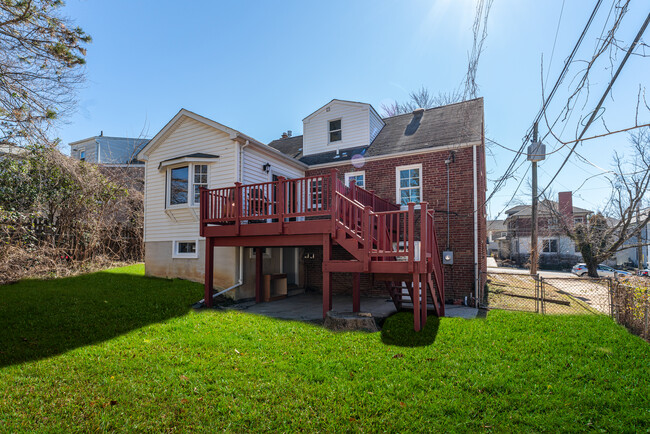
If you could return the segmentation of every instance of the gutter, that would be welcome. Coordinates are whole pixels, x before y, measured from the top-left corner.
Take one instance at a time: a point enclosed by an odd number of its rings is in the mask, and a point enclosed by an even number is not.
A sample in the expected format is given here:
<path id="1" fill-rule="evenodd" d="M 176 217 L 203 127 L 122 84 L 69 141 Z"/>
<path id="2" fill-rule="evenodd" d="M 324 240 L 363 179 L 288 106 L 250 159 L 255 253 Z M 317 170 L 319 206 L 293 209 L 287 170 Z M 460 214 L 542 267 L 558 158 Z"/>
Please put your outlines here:
<path id="1" fill-rule="evenodd" d="M 475 285 L 475 297 L 476 303 L 478 303 L 479 295 L 479 290 L 480 280 L 478 258 L 478 209 L 478 199 L 477 195 L 478 191 L 477 184 L 477 148 L 475 145 L 473 148 L 473 185 L 474 229 L 474 251 Z"/>

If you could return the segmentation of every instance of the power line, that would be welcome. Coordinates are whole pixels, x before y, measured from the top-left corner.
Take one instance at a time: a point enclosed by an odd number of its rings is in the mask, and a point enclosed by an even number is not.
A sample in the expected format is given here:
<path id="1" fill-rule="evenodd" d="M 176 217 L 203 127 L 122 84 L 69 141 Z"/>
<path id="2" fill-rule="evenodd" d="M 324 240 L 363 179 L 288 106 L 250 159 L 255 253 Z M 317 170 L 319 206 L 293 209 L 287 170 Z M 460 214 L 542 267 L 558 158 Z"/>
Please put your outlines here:
<path id="1" fill-rule="evenodd" d="M 543 194 L 550 186 L 557 177 L 566 164 L 568 160 L 575 150 L 584 135 L 593 122 L 606 98 L 611 90 L 619 75 L 647 27 L 650 22 L 650 13 L 649 13 L 622 61 L 612 79 L 609 83 L 599 102 L 593 111 L 587 123 L 583 129 L 575 143 L 557 171 L 547 186 L 542 191 L 539 195 Z"/>
<path id="2" fill-rule="evenodd" d="M 570 54 L 565 61 L 564 66 L 550 93 L 545 99 L 543 104 L 535 118 L 533 124 L 538 123 L 565 77 L 572 62 L 578 50 L 602 3 L 602 0 L 598 0 L 579 38 Z M 486 200 L 486 202 L 490 201 L 494 194 L 501 189 L 506 180 L 510 178 L 513 169 L 522 154 L 532 135 L 532 126 L 528 129 L 521 146 L 501 178 L 497 182 L 492 192 Z"/>

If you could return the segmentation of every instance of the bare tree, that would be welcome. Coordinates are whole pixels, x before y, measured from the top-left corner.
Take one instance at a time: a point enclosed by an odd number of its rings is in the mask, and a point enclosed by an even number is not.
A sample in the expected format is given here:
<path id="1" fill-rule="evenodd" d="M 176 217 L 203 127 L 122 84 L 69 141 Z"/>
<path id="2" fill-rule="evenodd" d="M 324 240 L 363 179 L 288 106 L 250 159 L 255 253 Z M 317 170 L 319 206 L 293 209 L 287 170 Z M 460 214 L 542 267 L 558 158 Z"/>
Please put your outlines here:
<path id="1" fill-rule="evenodd" d="M 549 207 L 549 211 L 555 215 L 563 232 L 573 240 L 581 253 L 590 277 L 598 277 L 597 270 L 598 264 L 608 259 L 617 252 L 637 245 L 626 244 L 629 240 L 638 235 L 643 228 L 650 223 L 650 211 L 639 215 L 638 210 L 646 206 L 647 192 L 650 185 L 650 129 L 643 128 L 630 135 L 630 144 L 631 154 L 627 157 L 616 152 L 614 156 L 614 168 L 607 178 L 611 187 L 610 199 L 603 213 L 598 213 L 590 217 L 586 222 L 576 224 L 561 210 L 556 207 Z"/>
<path id="2" fill-rule="evenodd" d="M 47 130 L 54 121 L 72 108 L 75 101 L 75 91 L 83 79 L 82 66 L 85 62 L 85 46 L 92 39 L 81 28 L 75 27 L 70 20 L 62 17 L 59 12 L 64 3 L 59 0 L 0 0 L 0 141 L 8 141 L 19 144 L 43 142 L 47 141 Z"/>
<path id="3" fill-rule="evenodd" d="M 419 90 L 409 92 L 409 100 L 403 103 L 395 102 L 391 104 L 382 104 L 381 108 L 385 117 L 395 116 L 401 114 L 409 113 L 418 108 L 432 108 L 459 102 L 463 100 L 462 95 L 458 89 L 450 92 L 440 92 L 434 96 L 426 87 L 422 86 Z"/>

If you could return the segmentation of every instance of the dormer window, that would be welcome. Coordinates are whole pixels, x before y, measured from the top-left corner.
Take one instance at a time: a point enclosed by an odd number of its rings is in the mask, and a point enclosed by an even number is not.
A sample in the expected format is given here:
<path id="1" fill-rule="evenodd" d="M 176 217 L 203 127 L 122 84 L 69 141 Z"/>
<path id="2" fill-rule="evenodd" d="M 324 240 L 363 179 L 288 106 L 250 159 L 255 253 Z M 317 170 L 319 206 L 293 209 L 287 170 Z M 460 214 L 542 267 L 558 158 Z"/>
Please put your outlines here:
<path id="1" fill-rule="evenodd" d="M 330 121 L 329 122 L 329 142 L 331 143 L 341 141 L 342 139 L 341 119 Z"/>

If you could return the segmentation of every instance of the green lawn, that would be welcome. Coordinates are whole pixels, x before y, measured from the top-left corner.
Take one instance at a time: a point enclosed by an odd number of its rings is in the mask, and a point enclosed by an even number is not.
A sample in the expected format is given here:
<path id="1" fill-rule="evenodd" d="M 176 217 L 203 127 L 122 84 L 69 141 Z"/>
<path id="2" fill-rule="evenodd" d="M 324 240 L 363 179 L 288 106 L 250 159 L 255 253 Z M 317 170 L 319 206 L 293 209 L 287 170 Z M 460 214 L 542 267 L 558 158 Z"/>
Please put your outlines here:
<path id="1" fill-rule="evenodd" d="M 201 286 L 192 282 L 144 278 L 142 266 L 132 266 L 71 278 L 43 281 L 31 280 L 0 288 L 0 432 L 35 431 L 67 432 L 72 431 L 308 431 L 578 431 L 589 430 L 649 432 L 650 428 L 650 346 L 604 316 L 542 316 L 534 314 L 492 311 L 485 320 L 430 319 L 426 330 L 415 336 L 408 313 L 389 318 L 382 333 L 333 333 L 314 325 L 265 318 L 235 311 L 192 311 L 189 306 L 201 297 Z"/>

